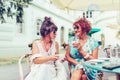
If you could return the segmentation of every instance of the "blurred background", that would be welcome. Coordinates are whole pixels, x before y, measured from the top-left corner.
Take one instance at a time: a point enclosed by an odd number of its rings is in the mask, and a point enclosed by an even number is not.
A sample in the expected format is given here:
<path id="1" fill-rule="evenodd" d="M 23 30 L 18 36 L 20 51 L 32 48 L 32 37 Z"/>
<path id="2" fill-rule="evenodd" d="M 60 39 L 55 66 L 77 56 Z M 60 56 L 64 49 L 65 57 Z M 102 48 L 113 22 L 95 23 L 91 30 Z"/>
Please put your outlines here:
<path id="1" fill-rule="evenodd" d="M 99 41 L 101 45 L 99 49 L 100 52 L 102 53 L 104 49 L 113 46 L 120 46 L 120 0 L 69 0 L 21 0 L 0 0 L 0 75 L 0 80 L 17 80 L 19 79 L 19 75 L 18 75 L 14 78 L 13 76 L 20 73 L 18 73 L 18 67 L 17 62 L 18 64 L 18 59 L 23 55 L 27 53 L 31 53 L 31 48 L 29 47 L 31 43 L 35 40 L 40 38 L 40 34 L 39 31 L 41 23 L 43 20 L 45 16 L 51 17 L 54 23 L 58 26 L 57 37 L 56 39 L 59 43 L 60 53 L 66 54 L 65 53 L 65 47 L 69 42 L 69 38 L 74 35 L 73 34 L 72 23 L 78 19 L 82 17 L 84 17 L 91 22 L 92 26 L 92 29 L 89 35 Z M 7 73 L 9 72 L 8 76 L 12 76 L 13 77 L 5 77 L 6 72 Z M 105 56 L 105 54 L 100 54 L 100 56 Z M 10 74 L 14 71 L 17 71 L 13 73 L 14 75 Z M 15 69 L 17 70 L 12 70 L 12 68 Z M 11 68 L 12 71 L 11 72 L 10 69 Z"/>

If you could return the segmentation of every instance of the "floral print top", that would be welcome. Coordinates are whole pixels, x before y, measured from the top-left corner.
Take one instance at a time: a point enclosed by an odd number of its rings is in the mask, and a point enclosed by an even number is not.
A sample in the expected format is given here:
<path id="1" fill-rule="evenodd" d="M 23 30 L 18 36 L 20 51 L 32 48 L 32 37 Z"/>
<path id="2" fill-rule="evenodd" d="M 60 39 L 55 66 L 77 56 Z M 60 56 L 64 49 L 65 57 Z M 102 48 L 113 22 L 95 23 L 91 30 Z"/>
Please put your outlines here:
<path id="1" fill-rule="evenodd" d="M 86 53 L 91 54 L 92 54 L 92 52 L 95 48 L 99 46 L 98 41 L 97 41 L 93 38 L 92 37 L 88 37 L 87 41 L 86 42 L 82 48 Z M 83 58 L 82 54 L 81 56 L 77 49 L 73 47 L 72 42 L 74 37 L 71 37 L 69 42 L 70 46 L 70 56 L 79 62 L 81 62 L 81 61 Z M 76 65 L 70 64 L 71 68 L 71 71 L 74 71 L 78 65 Z M 81 65 L 81 67 L 79 66 L 81 69 L 82 67 Z"/>

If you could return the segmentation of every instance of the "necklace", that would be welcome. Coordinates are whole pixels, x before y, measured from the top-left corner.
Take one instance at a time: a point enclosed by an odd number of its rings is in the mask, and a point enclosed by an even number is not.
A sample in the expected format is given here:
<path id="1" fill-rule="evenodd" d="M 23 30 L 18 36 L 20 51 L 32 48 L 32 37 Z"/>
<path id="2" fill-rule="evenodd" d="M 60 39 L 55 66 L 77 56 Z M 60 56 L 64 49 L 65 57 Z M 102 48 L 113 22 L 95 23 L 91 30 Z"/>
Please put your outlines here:
<path id="1" fill-rule="evenodd" d="M 51 42 L 48 42 L 48 46 L 45 40 L 43 40 L 44 48 L 47 53 L 47 55 L 50 55 L 48 56 L 52 55 L 51 48 Z M 48 48 L 46 47 L 49 46 Z"/>

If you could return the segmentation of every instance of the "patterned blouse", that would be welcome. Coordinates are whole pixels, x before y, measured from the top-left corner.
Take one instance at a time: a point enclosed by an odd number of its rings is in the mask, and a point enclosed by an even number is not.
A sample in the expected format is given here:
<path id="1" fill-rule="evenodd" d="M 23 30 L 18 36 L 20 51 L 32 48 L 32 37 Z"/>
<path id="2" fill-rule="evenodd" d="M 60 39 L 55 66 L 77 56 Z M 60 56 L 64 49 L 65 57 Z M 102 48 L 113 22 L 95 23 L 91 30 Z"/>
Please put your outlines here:
<path id="1" fill-rule="evenodd" d="M 92 54 L 92 52 L 95 48 L 99 46 L 98 42 L 94 39 L 90 37 L 89 36 L 86 42 L 82 48 L 87 54 Z M 73 47 L 72 42 L 74 38 L 75 37 L 71 37 L 69 42 L 70 46 L 70 56 L 76 60 L 76 61 L 80 62 L 84 60 L 83 56 L 81 55 L 80 54 L 77 49 Z M 77 65 L 70 64 L 71 68 L 71 72 L 72 72 L 76 69 L 84 68 L 82 66 L 82 65 L 79 64 Z"/>

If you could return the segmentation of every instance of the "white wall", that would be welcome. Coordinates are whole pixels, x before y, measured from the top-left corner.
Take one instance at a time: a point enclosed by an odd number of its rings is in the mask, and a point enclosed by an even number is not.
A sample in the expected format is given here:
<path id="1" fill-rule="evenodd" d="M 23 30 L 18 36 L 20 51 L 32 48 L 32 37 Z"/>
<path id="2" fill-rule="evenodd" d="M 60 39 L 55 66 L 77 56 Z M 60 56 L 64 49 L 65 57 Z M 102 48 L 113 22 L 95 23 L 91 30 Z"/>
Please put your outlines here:
<path id="1" fill-rule="evenodd" d="M 76 15 L 75 18 L 74 18 L 66 13 L 61 11 L 61 10 L 56 9 L 55 6 L 53 9 L 52 5 L 48 5 L 47 3 L 44 3 L 39 0 L 39 1 L 34 0 L 28 8 L 24 8 L 24 22 L 23 26 L 24 32 L 23 34 L 19 34 L 17 31 L 17 24 L 14 23 L 10 24 L 0 24 L 0 54 L 9 53 L 14 53 L 23 54 L 30 51 L 28 47 L 28 44 L 32 42 L 34 40 L 40 37 L 35 34 L 37 33 L 36 20 L 39 19 L 43 20 L 45 16 L 51 17 L 51 18 L 53 21 L 58 27 L 57 36 L 56 41 L 58 41 L 60 45 L 61 44 L 60 39 L 60 31 L 61 27 L 64 27 L 64 39 L 67 44 L 68 40 L 68 33 L 70 28 L 72 28 L 72 24 L 76 19 Z M 93 13 L 95 14 L 91 20 L 94 28 L 95 27 L 101 28 L 101 31 L 96 33 L 97 34 L 93 34 L 93 37 L 97 39 L 97 40 L 101 40 L 101 36 L 99 35 L 104 34 L 105 36 L 105 46 L 111 44 L 116 44 L 116 43 L 120 44 L 120 40 L 116 39 L 115 34 L 116 36 L 117 30 L 118 29 L 112 29 L 108 27 L 107 26 L 112 23 L 113 24 L 115 23 L 116 25 L 116 12 L 114 11 L 108 11 L 104 12 L 97 12 L 97 14 Z"/>
<path id="2" fill-rule="evenodd" d="M 0 54 L 4 56 L 6 55 L 4 54 L 14 55 L 12 54 L 20 55 L 30 52 L 30 49 L 28 48 L 28 44 L 32 42 L 34 40 L 39 38 L 41 36 L 37 36 L 36 33 L 37 33 L 36 20 L 39 19 L 43 20 L 45 16 L 51 17 L 51 18 L 53 21 L 58 27 L 56 42 L 57 40 L 61 45 L 60 40 L 60 29 L 62 26 L 65 27 L 65 32 L 64 37 L 66 41 L 64 42 L 68 41 L 68 37 L 66 37 L 68 33 L 68 28 L 70 27 L 71 29 L 71 24 L 73 19 L 68 15 L 59 11 L 56 9 L 51 7 L 51 6 L 41 2 L 41 1 L 36 2 L 36 0 L 34 3 L 34 0 L 28 8 L 24 8 L 24 22 L 23 26 L 24 32 L 21 34 L 17 32 L 17 27 L 18 27 L 16 23 L 11 23 L 11 26 L 10 23 L 8 24 L 5 23 L 5 27 L 4 25 L 2 30 L 1 25 L 2 25 L 4 24 L 0 24 L 0 31 L 2 31 L 4 32 L 0 32 L 0 45 L 1 43 L 0 48 Z M 7 30 L 5 31 L 3 30 Z M 9 36 L 10 34 L 10 38 Z M 4 37 L 1 37 L 2 36 Z M 2 40 L 3 39 L 5 40 Z"/>
<path id="3" fill-rule="evenodd" d="M 101 36 L 99 35 L 104 34 L 105 38 L 105 47 L 108 45 L 114 45 L 119 44 L 120 46 L 120 39 L 116 38 L 116 35 L 119 29 L 120 29 L 120 25 L 119 27 L 116 20 L 117 16 L 117 11 L 106 11 L 101 13 L 97 16 L 99 17 L 96 17 L 95 21 L 97 22 L 95 22 L 96 24 L 94 25 L 101 29 L 101 31 L 95 34 L 93 34 L 93 38 L 94 37 L 99 40 L 101 40 Z M 115 25 L 112 27 L 117 27 L 115 28 L 111 28 L 112 25 Z"/>

